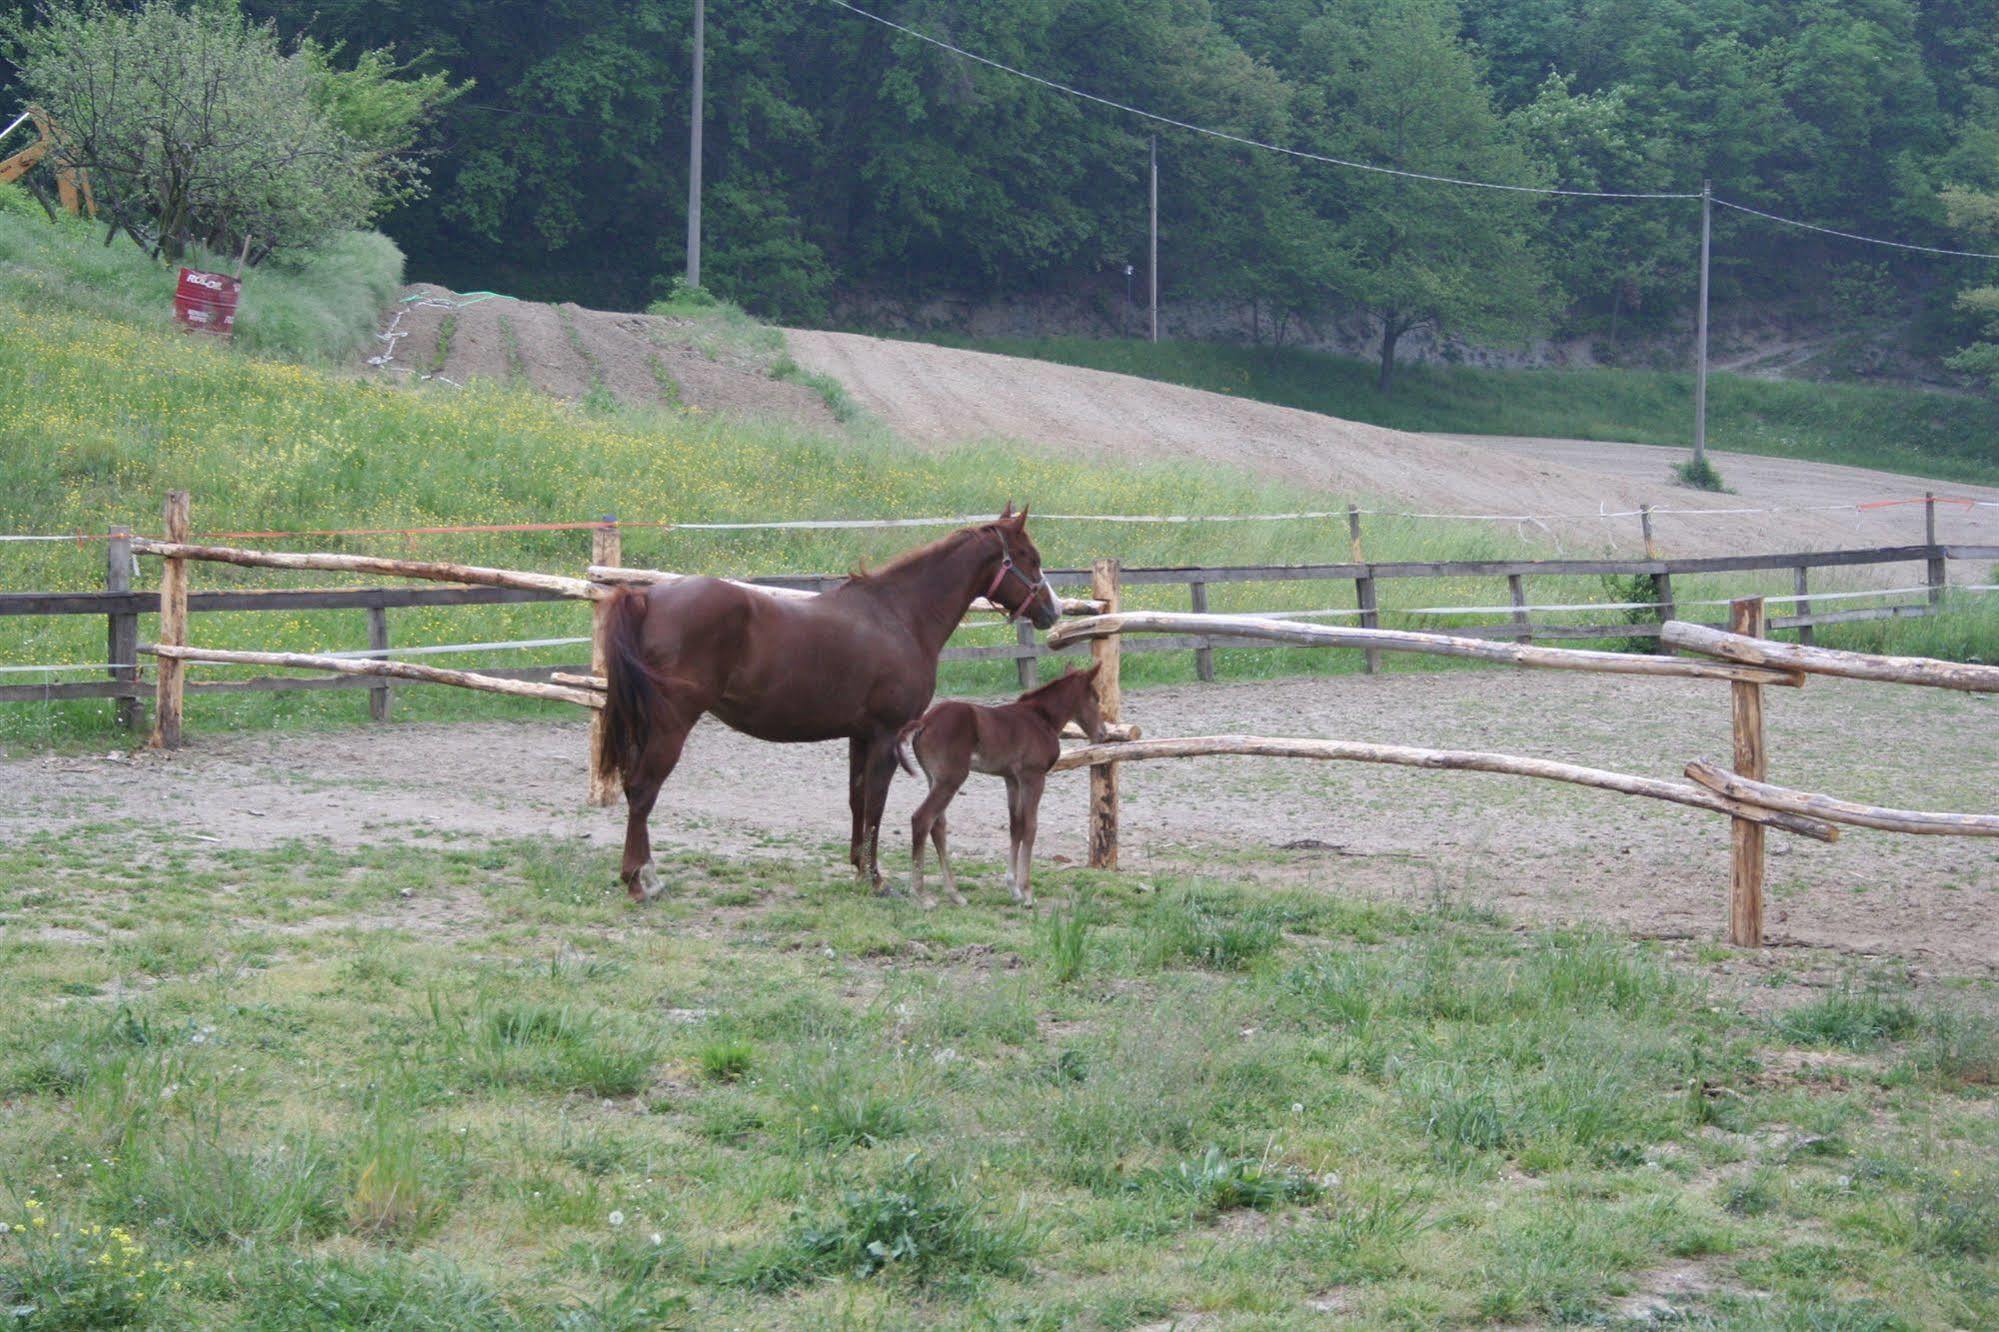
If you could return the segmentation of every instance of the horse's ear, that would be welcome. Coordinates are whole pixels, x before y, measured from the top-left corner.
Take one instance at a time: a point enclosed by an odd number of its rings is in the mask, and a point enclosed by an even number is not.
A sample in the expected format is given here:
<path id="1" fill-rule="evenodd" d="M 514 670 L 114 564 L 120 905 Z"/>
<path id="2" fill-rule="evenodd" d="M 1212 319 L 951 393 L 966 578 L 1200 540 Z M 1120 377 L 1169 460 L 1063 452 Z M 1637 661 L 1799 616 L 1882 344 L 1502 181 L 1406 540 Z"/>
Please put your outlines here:
<path id="1" fill-rule="evenodd" d="M 1022 507 L 1013 519 L 1013 525 L 1016 530 L 1024 530 L 1024 526 L 1028 516 L 1029 509 L 1027 504 L 1023 503 Z"/>
<path id="2" fill-rule="evenodd" d="M 1088 676 L 1094 678 L 1100 671 L 1103 663 L 1099 661 L 1092 664 L 1084 673 Z"/>
<path id="3" fill-rule="evenodd" d="M 1004 522 L 1008 521 L 1013 518 L 1014 508 L 1011 499 L 1009 499 L 1003 511 L 999 516 L 997 521 Z"/>

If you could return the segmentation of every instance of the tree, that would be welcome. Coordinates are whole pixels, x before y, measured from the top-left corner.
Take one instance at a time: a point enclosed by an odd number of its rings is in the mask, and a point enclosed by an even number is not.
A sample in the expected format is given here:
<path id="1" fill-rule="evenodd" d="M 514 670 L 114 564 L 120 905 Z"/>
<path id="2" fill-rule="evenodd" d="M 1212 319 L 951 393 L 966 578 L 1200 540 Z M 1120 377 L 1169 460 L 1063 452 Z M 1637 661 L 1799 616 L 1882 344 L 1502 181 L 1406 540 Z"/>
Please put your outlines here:
<path id="1" fill-rule="evenodd" d="M 1957 307 L 1978 322 L 1980 338 L 1945 360 L 1952 369 L 1981 377 L 1999 390 L 1999 285 L 1981 285 L 1958 293 Z M 1952 186 L 1941 193 L 1951 225 L 1964 235 L 1978 242 L 1999 241 L 1999 190 L 1981 190 Z M 1999 152 L 1995 152 L 1992 163 L 1995 174 L 1999 174 Z"/>
<path id="2" fill-rule="evenodd" d="M 1391 391 L 1399 340 L 1413 330 L 1451 331 L 1495 338 L 1525 335 L 1545 323 L 1554 299 L 1536 240 L 1541 224 L 1536 196 L 1420 181 L 1326 166 L 1313 176 L 1319 212 L 1337 220 L 1337 244 L 1348 260 L 1335 285 L 1347 300 L 1371 313 L 1379 331 L 1378 388 Z M 1436 175 L 1529 185 L 1546 184 L 1548 170 L 1530 157 L 1494 108 L 1471 51 L 1455 36 L 1456 12 L 1445 0 L 1369 0 L 1342 7 L 1307 25 L 1299 42 L 1294 76 L 1302 81 L 1300 118 L 1312 132 L 1313 146 L 1334 156 Z"/>
<path id="3" fill-rule="evenodd" d="M 133 9 L 87 0 L 49 10 L 38 24 L 14 23 L 8 31 L 24 92 L 44 106 L 63 131 L 62 156 L 88 173 L 110 220 L 107 244 L 121 228 L 155 253 L 177 258 L 190 245 L 274 249 L 312 244 L 334 231 L 364 224 L 386 205 L 421 191 L 415 147 L 417 127 L 449 90 L 442 78 L 403 80 L 385 53 L 368 53 L 353 69 L 338 69 L 334 52 L 309 43 L 286 52 L 270 25 L 253 24 L 228 7 L 210 6 L 183 12 L 167 0 L 148 0 Z"/>

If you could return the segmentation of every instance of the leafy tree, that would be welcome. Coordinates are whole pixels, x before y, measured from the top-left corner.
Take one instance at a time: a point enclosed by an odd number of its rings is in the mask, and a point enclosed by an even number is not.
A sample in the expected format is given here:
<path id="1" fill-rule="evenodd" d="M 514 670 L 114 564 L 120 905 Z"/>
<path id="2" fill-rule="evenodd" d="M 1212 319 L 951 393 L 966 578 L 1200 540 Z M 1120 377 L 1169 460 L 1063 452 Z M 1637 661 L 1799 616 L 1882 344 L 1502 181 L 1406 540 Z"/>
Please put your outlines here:
<path id="1" fill-rule="evenodd" d="M 195 241 L 219 248 L 255 242 L 267 250 L 309 244 L 337 230 L 363 224 L 389 202 L 411 196 L 422 187 L 413 152 L 415 128 L 429 107 L 447 93 L 441 79 L 398 84 L 395 67 L 376 56 L 347 71 L 336 68 L 332 52 L 314 45 L 284 51 L 274 31 L 221 6 L 182 11 L 166 0 L 151 0 L 131 9 L 85 0 L 51 9 L 35 24 L 14 24 L 9 31 L 24 91 L 46 107 L 65 135 L 58 152 L 88 173 L 111 221 L 106 243 L 122 228 L 157 254 L 177 256 Z"/>
<path id="2" fill-rule="evenodd" d="M 1978 322 L 1981 338 L 1958 351 L 1945 362 L 1954 370 L 1982 377 L 1999 390 L 1999 284 L 1987 284 L 1966 289 L 1957 295 L 1957 307 Z M 1999 240 L 1999 190 L 1980 190 L 1954 186 L 1941 195 L 1953 228 L 1981 244 Z M 1993 151 L 1992 172 L 1999 177 L 1999 151 Z M 1999 150 L 1999 136 L 1990 136 L 1990 147 Z"/>
<path id="3" fill-rule="evenodd" d="M 1391 390 L 1399 340 L 1413 329 L 1448 331 L 1487 337 L 1523 336 L 1544 323 L 1554 298 L 1537 241 L 1541 220 L 1536 196 L 1330 169 L 1315 176 L 1313 193 L 1321 214 L 1337 219 L 1336 236 L 1347 261 L 1334 283 L 1347 300 L 1371 313 L 1379 332 L 1379 388 Z M 1295 76 L 1304 82 L 1301 117 L 1314 131 L 1314 143 L 1334 155 L 1437 175 L 1533 185 L 1548 183 L 1549 170 L 1529 156 L 1491 102 L 1471 52 L 1455 35 L 1455 11 L 1443 0 L 1371 0 L 1330 10 L 1302 33 Z"/>

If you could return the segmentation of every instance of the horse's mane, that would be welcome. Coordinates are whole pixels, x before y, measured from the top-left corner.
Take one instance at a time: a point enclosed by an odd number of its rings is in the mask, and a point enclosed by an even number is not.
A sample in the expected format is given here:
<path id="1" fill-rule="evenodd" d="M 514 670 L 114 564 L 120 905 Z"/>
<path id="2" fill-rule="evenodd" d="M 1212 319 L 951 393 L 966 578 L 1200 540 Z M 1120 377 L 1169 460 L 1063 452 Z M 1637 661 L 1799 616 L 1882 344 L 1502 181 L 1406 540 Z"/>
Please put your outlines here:
<path id="1" fill-rule="evenodd" d="M 857 564 L 850 569 L 848 576 L 851 581 L 858 583 L 880 578 L 954 548 L 991 527 L 990 524 L 955 530 L 927 544 L 899 553 L 880 565 L 870 568 L 863 564 Z"/>

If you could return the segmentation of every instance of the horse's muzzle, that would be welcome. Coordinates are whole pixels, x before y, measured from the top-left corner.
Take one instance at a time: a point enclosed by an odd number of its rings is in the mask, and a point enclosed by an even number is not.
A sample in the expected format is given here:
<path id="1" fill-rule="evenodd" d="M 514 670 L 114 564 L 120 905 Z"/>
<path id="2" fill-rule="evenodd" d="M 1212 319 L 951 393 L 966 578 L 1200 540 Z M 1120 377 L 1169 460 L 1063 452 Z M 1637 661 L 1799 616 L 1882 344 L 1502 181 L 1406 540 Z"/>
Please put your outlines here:
<path id="1" fill-rule="evenodd" d="M 1024 609 L 1031 623 L 1035 628 L 1045 631 L 1053 627 L 1061 617 L 1060 604 L 1052 586 L 1044 577 Z"/>

